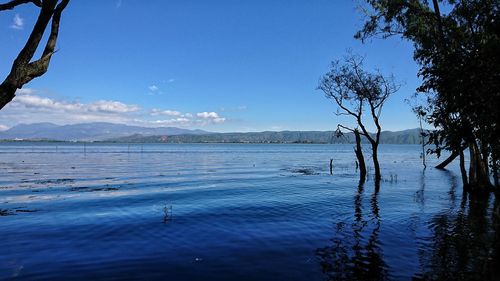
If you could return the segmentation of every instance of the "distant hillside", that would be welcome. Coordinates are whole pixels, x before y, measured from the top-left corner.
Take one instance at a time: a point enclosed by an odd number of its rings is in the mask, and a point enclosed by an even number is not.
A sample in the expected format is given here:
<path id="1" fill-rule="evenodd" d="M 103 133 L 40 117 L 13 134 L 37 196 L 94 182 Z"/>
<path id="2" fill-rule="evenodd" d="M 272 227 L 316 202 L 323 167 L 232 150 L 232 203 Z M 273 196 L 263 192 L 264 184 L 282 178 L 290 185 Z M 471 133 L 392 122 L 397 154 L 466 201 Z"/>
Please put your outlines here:
<path id="1" fill-rule="evenodd" d="M 98 122 L 96 123 L 87 123 L 68 125 L 57 125 L 50 123 L 20 124 L 0 133 L 0 139 L 43 139 L 67 141 L 100 141 L 111 138 L 117 138 L 129 136 L 135 134 L 140 134 L 144 136 L 159 135 L 188 135 L 192 134 L 196 135 L 209 133 L 202 130 L 191 130 L 172 127 L 163 127 L 151 128 L 136 126 L 132 126 L 120 124 Z"/>
<path id="2" fill-rule="evenodd" d="M 285 131 L 277 132 L 267 131 L 265 132 L 235 133 L 215 133 L 199 135 L 162 135 L 146 136 L 139 134 L 135 134 L 127 137 L 113 138 L 106 140 L 113 142 L 140 143 L 354 143 L 354 136 L 351 132 L 338 139 L 333 131 Z M 381 133 L 381 143 L 402 144 L 420 144 L 420 129 L 410 129 L 408 130 L 394 132 L 390 131 L 385 131 Z"/>

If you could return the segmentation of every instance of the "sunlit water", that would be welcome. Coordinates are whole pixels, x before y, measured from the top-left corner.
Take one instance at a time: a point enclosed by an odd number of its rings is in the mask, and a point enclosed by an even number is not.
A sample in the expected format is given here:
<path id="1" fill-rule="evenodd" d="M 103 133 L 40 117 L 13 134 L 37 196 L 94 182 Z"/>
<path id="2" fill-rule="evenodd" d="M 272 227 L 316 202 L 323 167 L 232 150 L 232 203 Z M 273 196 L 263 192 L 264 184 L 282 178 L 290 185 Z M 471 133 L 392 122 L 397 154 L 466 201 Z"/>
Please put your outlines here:
<path id="1" fill-rule="evenodd" d="M 23 144 L 5 143 L 0 145 L 0 279 L 27 280 L 109 280 L 113 279 L 154 280 L 393 280 L 430 279 L 442 280 L 493 279 L 492 269 L 499 268 L 494 216 L 492 216 L 493 198 L 478 200 L 463 195 L 457 164 L 452 164 L 448 172 L 429 168 L 423 171 L 418 146 L 384 145 L 379 149 L 384 180 L 377 193 L 371 180 L 359 188 L 352 145 L 253 145 L 249 144 L 183 145 Z M 333 176 L 328 173 L 330 157 L 334 164 Z M 430 157 L 428 166 L 438 162 Z"/>

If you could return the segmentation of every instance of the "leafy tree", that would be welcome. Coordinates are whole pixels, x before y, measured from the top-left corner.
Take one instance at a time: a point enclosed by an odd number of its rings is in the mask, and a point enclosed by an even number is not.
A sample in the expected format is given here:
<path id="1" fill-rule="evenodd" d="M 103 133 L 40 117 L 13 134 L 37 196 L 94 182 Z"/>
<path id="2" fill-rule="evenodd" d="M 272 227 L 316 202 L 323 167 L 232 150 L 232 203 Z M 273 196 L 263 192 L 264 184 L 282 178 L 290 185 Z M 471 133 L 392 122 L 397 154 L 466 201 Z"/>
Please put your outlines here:
<path id="1" fill-rule="evenodd" d="M 363 29 L 354 36 L 362 40 L 374 37 L 385 38 L 396 35 L 414 43 L 414 58 L 421 68 L 418 74 L 423 81 L 417 92 L 427 94 L 426 120 L 437 129 L 430 136 L 430 141 L 436 146 L 432 152 L 439 154 L 442 149 L 449 150 L 460 157 L 463 164 L 463 149 L 468 147 L 471 157 L 468 178 L 465 168 L 461 169 L 465 187 L 469 187 L 473 190 L 483 191 L 490 187 L 488 163 L 498 186 L 498 170 L 500 146 L 500 138 L 498 130 L 500 91 L 500 19 L 498 13 L 500 9 L 500 0 L 434 0 L 430 3 L 426 0 L 366 0 L 368 6 L 365 10 L 368 17 Z M 441 13 L 440 7 L 446 7 L 447 13 Z"/>
<path id="2" fill-rule="evenodd" d="M 31 33 L 26 43 L 14 61 L 10 72 L 5 79 L 0 85 L 0 110 L 15 97 L 15 92 L 33 79 L 42 75 L 47 71 L 52 56 L 56 51 L 55 49 L 59 31 L 59 26 L 62 12 L 68 4 L 69 0 L 35 0 L 13 0 L 4 4 L 0 4 L 0 11 L 8 10 L 12 9 L 21 4 L 31 3 L 41 8 L 38 17 Z M 47 27 L 51 21 L 50 33 L 42 54 L 39 59 L 32 61 L 33 58 Z"/>
<path id="3" fill-rule="evenodd" d="M 371 145 L 376 182 L 381 179 L 380 167 L 378 159 L 378 146 L 380 142 L 380 135 L 381 131 L 380 118 L 383 106 L 389 96 L 398 91 L 400 85 L 396 85 L 392 76 L 387 77 L 378 72 L 371 73 L 363 69 L 363 57 L 350 54 L 344 57 L 343 61 L 339 60 L 332 62 L 330 71 L 321 79 L 319 87 L 325 94 L 327 98 L 332 99 L 338 107 L 337 115 L 346 115 L 354 117 L 358 128 L 352 128 L 338 123 L 338 131 L 344 129 L 363 136 L 368 140 Z M 375 134 L 370 134 L 365 126 L 364 113 L 367 111 L 376 129 Z M 356 137 L 357 145 L 356 154 L 361 165 L 365 165 L 362 155 L 360 147 L 360 139 Z"/>

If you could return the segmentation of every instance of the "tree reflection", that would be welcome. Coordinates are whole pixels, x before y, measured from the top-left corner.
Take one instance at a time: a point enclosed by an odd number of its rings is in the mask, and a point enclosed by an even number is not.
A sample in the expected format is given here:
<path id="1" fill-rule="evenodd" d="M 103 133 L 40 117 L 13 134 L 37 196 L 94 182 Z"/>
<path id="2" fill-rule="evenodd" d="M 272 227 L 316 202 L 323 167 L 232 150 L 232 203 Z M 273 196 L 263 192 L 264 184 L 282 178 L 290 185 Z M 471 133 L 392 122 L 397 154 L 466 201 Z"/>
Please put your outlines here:
<path id="1" fill-rule="evenodd" d="M 337 223 L 334 237 L 331 239 L 332 245 L 317 249 L 316 252 L 322 270 L 328 280 L 388 280 L 388 271 L 387 266 L 384 261 L 382 251 L 380 247 L 379 236 L 381 224 L 378 202 L 378 196 L 379 186 L 376 184 L 370 199 L 370 207 L 371 212 L 368 214 L 363 214 L 363 199 L 364 187 L 361 183 L 354 198 L 354 222 L 349 225 L 343 222 Z"/>
<path id="2" fill-rule="evenodd" d="M 421 208 L 422 227 L 413 227 L 414 235 L 408 235 L 408 239 L 415 239 L 417 259 L 415 263 L 418 273 L 406 272 L 398 272 L 397 264 L 391 267 L 400 276 L 408 274 L 414 280 L 499 280 L 500 272 L 500 201 L 492 194 L 477 195 L 465 193 L 461 194 L 454 173 L 447 173 L 450 188 L 445 197 L 447 204 L 442 211 L 432 214 L 428 214 L 429 209 L 425 204 L 423 193 L 425 189 L 425 174 L 422 174 L 422 186 L 417 195 L 423 195 L 415 201 Z M 329 245 L 316 250 L 316 255 L 326 280 L 386 280 L 394 277 L 389 272 L 389 268 L 384 259 L 384 252 L 380 243 L 381 217 L 378 201 L 379 187 L 375 184 L 373 193 L 368 196 L 363 185 L 359 185 L 353 200 L 354 209 L 353 220 L 348 219 L 336 224 L 334 234 Z M 413 247 L 413 241 L 407 245 Z"/>
<path id="3" fill-rule="evenodd" d="M 500 253 L 498 231 L 499 219 L 492 210 L 490 194 L 480 196 L 464 193 L 458 210 L 453 209 L 453 200 L 450 200 L 451 205 L 449 210 L 433 216 L 428 225 L 431 232 L 431 236 L 420 239 L 419 244 L 419 256 L 422 272 L 414 276 L 413 280 L 497 280 L 500 273 L 499 254 Z M 497 199 L 495 207 L 499 204 Z"/>

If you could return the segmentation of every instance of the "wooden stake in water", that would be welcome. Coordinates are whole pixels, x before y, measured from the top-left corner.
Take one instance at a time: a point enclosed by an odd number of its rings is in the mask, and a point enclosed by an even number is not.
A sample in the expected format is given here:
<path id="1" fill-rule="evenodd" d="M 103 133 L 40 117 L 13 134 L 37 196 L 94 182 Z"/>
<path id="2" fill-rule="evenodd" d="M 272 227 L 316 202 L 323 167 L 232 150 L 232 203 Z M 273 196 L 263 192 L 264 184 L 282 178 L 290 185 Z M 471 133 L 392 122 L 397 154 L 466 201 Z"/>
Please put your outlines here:
<path id="1" fill-rule="evenodd" d="M 333 160 L 331 157 L 330 162 L 330 175 L 333 175 Z"/>
<path id="2" fill-rule="evenodd" d="M 163 209 L 164 214 L 163 221 L 165 223 L 166 223 L 172 220 L 173 217 L 172 212 L 172 207 L 171 205 L 167 207 L 167 205 L 165 205 L 165 207 Z"/>

